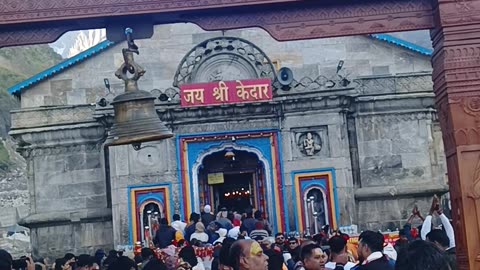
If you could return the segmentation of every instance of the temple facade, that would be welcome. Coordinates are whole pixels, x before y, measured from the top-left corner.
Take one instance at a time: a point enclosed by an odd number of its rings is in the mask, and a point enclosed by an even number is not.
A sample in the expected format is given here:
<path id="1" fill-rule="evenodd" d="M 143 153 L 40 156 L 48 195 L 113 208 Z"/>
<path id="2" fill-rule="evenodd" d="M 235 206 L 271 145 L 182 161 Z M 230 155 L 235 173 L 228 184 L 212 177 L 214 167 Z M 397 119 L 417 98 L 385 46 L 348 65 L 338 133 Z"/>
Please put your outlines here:
<path id="1" fill-rule="evenodd" d="M 262 211 L 276 232 L 313 232 L 325 225 L 352 230 L 394 230 L 401 227 L 414 205 L 427 210 L 431 195 L 448 193 L 442 137 L 435 109 L 429 50 L 386 35 L 364 36 L 285 42 L 276 41 L 260 28 L 218 32 L 206 32 L 191 24 L 157 25 L 152 39 L 136 41 L 141 53 L 134 59 L 148 71 L 139 82 L 140 89 L 152 92 L 159 117 L 175 134 L 174 138 L 132 146 L 105 147 L 104 143 L 113 121 L 112 99 L 124 90 L 123 82 L 113 75 L 123 61 L 122 50 L 127 44 L 106 41 L 9 89 L 21 99 L 21 109 L 12 112 L 12 128 L 10 133 L 28 164 L 30 214 L 20 222 L 30 228 L 34 253 L 41 255 L 55 254 L 69 249 L 77 253 L 115 245 L 130 245 L 144 238 L 148 210 L 170 219 L 176 212 L 186 219 L 191 212 L 200 212 L 207 203 L 216 211 L 221 205 L 241 213 L 247 206 Z M 186 85 L 254 80 L 269 79 L 272 97 L 254 102 L 232 102 L 220 105 L 184 106 L 180 88 Z M 292 78 L 279 79 L 278 74 L 281 67 L 291 68 Z"/>

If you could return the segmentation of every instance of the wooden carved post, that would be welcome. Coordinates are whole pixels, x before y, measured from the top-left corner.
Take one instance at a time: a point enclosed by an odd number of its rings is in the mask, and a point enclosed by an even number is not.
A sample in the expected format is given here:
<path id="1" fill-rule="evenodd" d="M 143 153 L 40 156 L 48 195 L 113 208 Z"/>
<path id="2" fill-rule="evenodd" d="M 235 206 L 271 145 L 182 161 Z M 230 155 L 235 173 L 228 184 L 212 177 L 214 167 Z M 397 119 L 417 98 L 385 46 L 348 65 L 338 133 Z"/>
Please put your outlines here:
<path id="1" fill-rule="evenodd" d="M 438 0 L 439 5 L 435 15 L 437 26 L 431 33 L 435 51 L 432 60 L 434 67 L 433 80 L 438 112 L 443 134 L 447 163 L 450 191 L 452 203 L 452 214 L 456 238 L 458 269 L 480 269 L 480 14 L 480 0 Z"/>

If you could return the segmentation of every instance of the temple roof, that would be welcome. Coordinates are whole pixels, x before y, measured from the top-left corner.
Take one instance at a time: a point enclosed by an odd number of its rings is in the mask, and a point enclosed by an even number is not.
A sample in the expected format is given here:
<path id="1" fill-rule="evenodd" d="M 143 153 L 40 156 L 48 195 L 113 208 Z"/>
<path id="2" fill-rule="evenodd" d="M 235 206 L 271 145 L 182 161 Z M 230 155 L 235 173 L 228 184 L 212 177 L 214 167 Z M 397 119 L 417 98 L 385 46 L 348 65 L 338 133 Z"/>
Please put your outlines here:
<path id="1" fill-rule="evenodd" d="M 15 95 L 20 95 L 22 90 L 26 90 L 35 85 L 59 73 L 100 53 L 114 45 L 116 43 L 106 40 L 72 57 L 65 60 L 60 63 L 37 74 L 7 89 L 9 93 Z M 372 38 L 398 46 L 423 55 L 432 56 L 432 50 L 389 34 L 373 34 L 368 36 Z"/>
<path id="2" fill-rule="evenodd" d="M 106 40 L 74 56 L 63 61 L 58 64 L 47 69 L 7 89 L 10 94 L 19 94 L 20 91 L 25 90 L 40 82 L 49 78 L 77 64 L 82 62 L 112 46 L 112 45 L 116 43 Z"/>

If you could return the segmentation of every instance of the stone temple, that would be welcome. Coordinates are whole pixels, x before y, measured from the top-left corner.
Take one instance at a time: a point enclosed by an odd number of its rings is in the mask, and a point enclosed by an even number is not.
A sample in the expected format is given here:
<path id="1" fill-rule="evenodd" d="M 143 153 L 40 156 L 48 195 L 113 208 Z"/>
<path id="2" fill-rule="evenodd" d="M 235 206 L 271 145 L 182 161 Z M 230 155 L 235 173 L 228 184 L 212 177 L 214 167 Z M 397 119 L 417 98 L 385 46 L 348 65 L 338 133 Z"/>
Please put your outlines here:
<path id="1" fill-rule="evenodd" d="M 434 103 L 431 75 L 430 51 L 387 35 L 364 36 L 285 42 L 277 42 L 261 29 L 249 29 L 219 32 L 206 32 L 191 24 L 157 25 L 152 39 L 136 41 L 141 54 L 134 59 L 148 71 L 139 82 L 140 89 L 149 91 L 156 97 L 155 104 L 159 117 L 176 135 L 171 139 L 143 144 L 135 149 L 130 145 L 104 148 L 105 139 L 113 121 L 112 99 L 124 90 L 124 84 L 113 75 L 123 61 L 121 50 L 126 44 L 106 41 L 9 89 L 21 99 L 21 109 L 12 112 L 12 128 L 10 133 L 28 164 L 30 214 L 19 222 L 30 228 L 34 255 L 61 255 L 66 251 L 91 253 L 97 248 L 132 244 L 143 238 L 147 210 L 152 210 L 169 219 L 177 212 L 185 220 L 192 211 L 200 212 L 207 203 L 216 209 L 221 204 L 239 211 L 249 205 L 264 212 L 276 232 L 307 231 L 328 224 L 333 228 L 358 226 L 358 230 L 393 230 L 400 228 L 414 205 L 426 210 L 431 195 L 448 193 L 443 145 Z M 180 85 L 210 82 L 259 79 L 272 79 L 273 98 L 267 101 L 192 107 L 181 106 Z M 293 81 L 282 85 L 276 77 L 281 66 L 293 70 Z M 108 79 L 110 88 L 105 87 L 104 79 Z"/>

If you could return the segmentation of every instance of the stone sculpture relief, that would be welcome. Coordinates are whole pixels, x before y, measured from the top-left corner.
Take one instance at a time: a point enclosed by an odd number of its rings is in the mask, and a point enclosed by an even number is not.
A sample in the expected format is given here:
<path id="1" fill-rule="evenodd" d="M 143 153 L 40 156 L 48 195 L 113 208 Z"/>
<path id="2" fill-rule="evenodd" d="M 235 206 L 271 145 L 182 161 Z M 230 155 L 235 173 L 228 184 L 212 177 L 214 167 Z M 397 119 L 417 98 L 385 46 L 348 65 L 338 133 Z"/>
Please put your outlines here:
<path id="1" fill-rule="evenodd" d="M 258 47 L 254 44 L 244 39 L 233 37 L 218 37 L 206 40 L 197 45 L 187 53 L 180 63 L 175 74 L 173 86 L 178 87 L 182 84 L 187 83 L 191 83 L 238 80 L 261 78 L 270 78 L 273 82 L 276 77 L 276 73 L 271 61 L 265 53 Z"/>
<path id="2" fill-rule="evenodd" d="M 303 154 L 307 156 L 313 156 L 319 152 L 322 148 L 322 144 L 320 136 L 315 132 L 304 132 L 300 137 L 300 149 Z"/>

